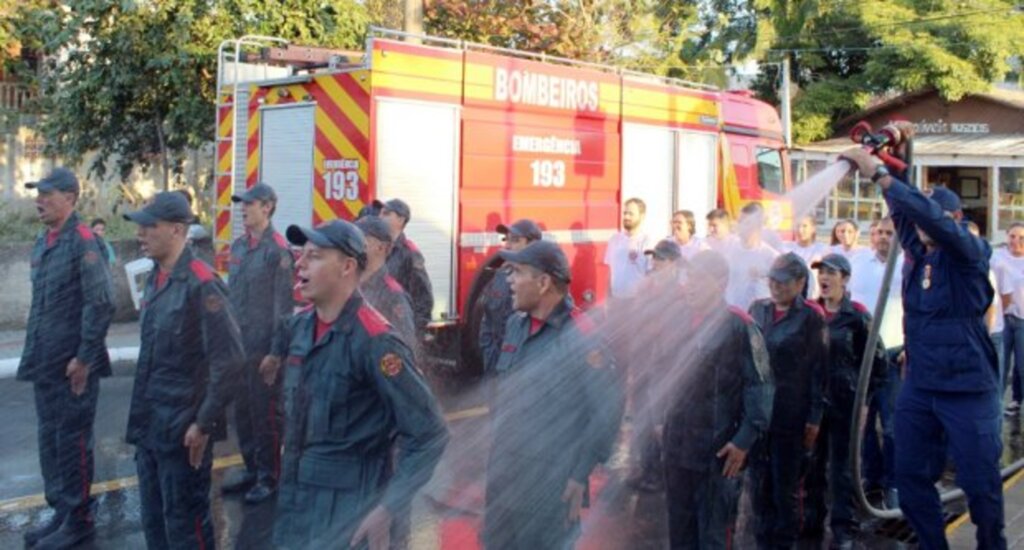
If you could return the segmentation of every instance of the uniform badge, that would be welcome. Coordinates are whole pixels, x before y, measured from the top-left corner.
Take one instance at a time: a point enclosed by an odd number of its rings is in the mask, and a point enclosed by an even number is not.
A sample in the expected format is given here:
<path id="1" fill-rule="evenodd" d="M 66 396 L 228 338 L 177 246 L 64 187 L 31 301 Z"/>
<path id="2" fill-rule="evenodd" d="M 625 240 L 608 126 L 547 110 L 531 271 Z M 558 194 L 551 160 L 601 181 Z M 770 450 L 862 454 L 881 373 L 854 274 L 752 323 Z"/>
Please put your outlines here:
<path id="1" fill-rule="evenodd" d="M 589 366 L 596 369 L 602 368 L 604 365 L 604 360 L 603 356 L 600 351 L 596 350 L 591 350 L 586 356 L 586 361 Z"/>
<path id="2" fill-rule="evenodd" d="M 923 279 L 921 285 L 924 290 L 928 290 L 931 286 L 931 282 L 932 266 L 927 264 L 924 269 Z"/>
<path id="3" fill-rule="evenodd" d="M 403 363 L 401 358 L 397 354 L 391 353 L 387 353 L 380 359 L 380 368 L 382 373 L 387 377 L 392 377 L 396 376 L 401 372 Z"/>
<path id="4" fill-rule="evenodd" d="M 204 300 L 204 307 L 207 312 L 212 313 L 216 313 L 220 312 L 223 308 L 223 301 L 219 295 L 213 294 L 209 294 Z"/>

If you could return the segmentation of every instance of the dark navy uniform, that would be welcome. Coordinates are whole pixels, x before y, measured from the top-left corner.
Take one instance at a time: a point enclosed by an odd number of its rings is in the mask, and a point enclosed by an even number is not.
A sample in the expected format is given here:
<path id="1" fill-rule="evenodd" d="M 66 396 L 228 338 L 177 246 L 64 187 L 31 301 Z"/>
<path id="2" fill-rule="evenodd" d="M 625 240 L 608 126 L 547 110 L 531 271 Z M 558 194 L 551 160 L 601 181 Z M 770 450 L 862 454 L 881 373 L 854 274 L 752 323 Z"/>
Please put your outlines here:
<path id="1" fill-rule="evenodd" d="M 23 351 L 16 379 L 33 382 L 38 423 L 38 442 L 46 502 L 55 509 L 58 518 L 70 517 L 78 521 L 92 524 L 90 490 L 93 473 L 93 427 L 99 388 L 99 378 L 109 376 L 111 371 L 105 339 L 114 312 L 111 277 L 99 241 L 75 212 L 58 231 L 48 238 L 45 232 L 39 236 L 33 249 L 31 263 L 32 299 Z M 72 358 L 77 358 L 90 369 L 85 392 L 77 396 L 72 393 L 66 370 Z"/>
<path id="2" fill-rule="evenodd" d="M 433 307 L 433 298 L 431 282 L 425 268 L 425 261 L 423 255 L 415 244 L 402 233 L 397 238 L 387 259 L 386 264 L 389 272 L 409 295 L 415 317 L 415 326 L 418 331 L 423 331 L 431 319 Z"/>
<path id="3" fill-rule="evenodd" d="M 916 189 L 895 179 L 884 193 L 905 253 L 903 293 L 907 377 L 897 402 L 895 425 L 896 462 L 895 471 L 900 503 L 923 548 L 947 548 L 940 500 L 934 485 L 944 471 L 948 449 L 957 467 L 957 484 L 966 492 L 972 520 L 977 526 L 977 547 L 989 549 L 1005 548 L 1003 498 L 1000 470 L 1001 443 L 1000 381 L 995 353 L 983 317 L 994 296 L 989 279 L 990 245 L 942 213 L 959 209 L 959 200 L 945 188 L 936 188 L 931 201 Z M 929 253 L 915 231 L 915 225 L 936 242 L 936 248 Z"/>
<path id="4" fill-rule="evenodd" d="M 317 316 L 312 307 L 289 320 L 287 344 L 280 340 L 275 346 L 284 351 L 285 447 L 274 537 L 276 545 L 290 549 L 346 547 L 359 523 L 370 510 L 380 503 L 395 517 L 408 509 L 416 492 L 429 481 L 447 443 L 448 433 L 436 400 L 413 364 L 411 351 L 379 312 L 366 304 L 358 292 L 349 299 L 337 320 L 319 340 L 314 341 Z M 394 472 L 389 474 L 393 438 L 401 454 Z"/>
<path id="5" fill-rule="evenodd" d="M 273 334 L 293 313 L 294 303 L 293 293 L 294 259 L 286 241 L 271 225 L 266 228 L 260 238 L 254 242 L 248 235 L 243 235 L 232 244 L 229 271 L 230 301 L 241 331 L 246 357 L 243 374 L 237 385 L 239 391 L 235 392 L 236 419 L 239 445 L 248 472 L 262 483 L 271 487 L 275 486 L 279 469 L 280 419 L 278 399 L 280 384 L 266 385 L 259 371 L 260 362 L 270 353 Z"/>
<path id="6" fill-rule="evenodd" d="M 618 429 L 623 407 L 622 393 L 610 354 L 597 338 L 591 321 L 565 298 L 535 331 L 531 331 L 532 319 L 525 313 L 517 313 L 508 319 L 500 358 L 494 369 L 497 375 L 497 394 L 493 408 L 493 441 L 488 464 L 483 542 L 489 549 L 557 549 L 571 546 L 579 526 L 567 525 L 568 507 L 561 497 L 570 479 L 585 485 L 595 466 L 609 457 Z"/>
<path id="7" fill-rule="evenodd" d="M 825 405 L 825 388 L 827 357 L 827 330 L 822 309 L 818 304 L 798 298 L 780 319 L 775 319 L 775 304 L 770 300 L 759 300 L 751 306 L 750 312 L 763 333 L 768 351 L 775 385 L 774 403 L 768 437 L 752 463 L 751 473 L 754 490 L 752 501 L 758 521 L 757 535 L 759 546 L 787 548 L 794 544 L 798 535 L 798 488 L 801 466 L 805 453 L 803 441 L 806 425 L 820 425 Z"/>
<path id="8" fill-rule="evenodd" d="M 748 452 L 768 428 L 772 413 L 774 389 L 767 350 L 757 324 L 743 311 L 727 307 L 723 300 L 710 316 L 701 319 L 690 310 L 678 318 L 681 329 L 674 359 L 675 371 L 661 381 L 671 385 L 663 437 L 670 544 L 673 549 L 730 548 L 742 485 L 742 475 L 732 479 L 723 477 L 724 459 L 715 456 L 728 442 Z"/>
<path id="9" fill-rule="evenodd" d="M 195 258 L 187 246 L 166 281 L 158 286 L 159 270 L 154 270 L 146 284 L 141 311 L 141 346 L 128 420 L 127 441 L 135 445 L 144 532 L 149 549 L 182 548 L 213 548 L 214 542 L 209 502 L 213 440 L 224 438 L 225 430 L 224 413 L 244 361 L 243 343 L 227 295 L 227 288 L 207 264 Z M 211 436 L 200 468 L 194 470 L 189 463 L 189 449 L 183 446 L 185 433 L 193 422 Z"/>
<path id="10" fill-rule="evenodd" d="M 501 355 L 501 347 L 508 318 L 514 313 L 511 297 L 511 290 L 508 281 L 508 267 L 504 265 L 497 269 L 482 294 L 483 314 L 481 321 L 479 336 L 479 344 L 484 371 L 493 371 Z"/>
<path id="11" fill-rule="evenodd" d="M 400 284 L 387 271 L 387 267 L 383 265 L 380 269 L 360 284 L 360 289 L 366 301 L 375 309 L 380 312 L 397 331 L 403 340 L 415 354 L 418 350 L 419 344 L 414 323 L 414 316 L 408 295 Z"/>
<path id="12" fill-rule="evenodd" d="M 816 447 L 814 461 L 804 483 L 809 502 L 805 509 L 810 512 L 804 524 L 818 530 L 822 527 L 826 516 L 826 471 L 829 479 L 827 485 L 832 501 L 830 524 L 834 539 L 852 538 L 859 526 L 854 514 L 855 504 L 849 445 L 851 424 L 854 412 L 854 402 L 859 376 L 859 371 L 872 321 L 866 306 L 851 300 L 848 295 L 842 302 L 838 311 L 826 314 L 829 334 L 829 349 L 827 387 L 828 403 Z M 888 368 L 887 353 L 880 339 L 874 351 L 869 396 L 884 384 Z"/>

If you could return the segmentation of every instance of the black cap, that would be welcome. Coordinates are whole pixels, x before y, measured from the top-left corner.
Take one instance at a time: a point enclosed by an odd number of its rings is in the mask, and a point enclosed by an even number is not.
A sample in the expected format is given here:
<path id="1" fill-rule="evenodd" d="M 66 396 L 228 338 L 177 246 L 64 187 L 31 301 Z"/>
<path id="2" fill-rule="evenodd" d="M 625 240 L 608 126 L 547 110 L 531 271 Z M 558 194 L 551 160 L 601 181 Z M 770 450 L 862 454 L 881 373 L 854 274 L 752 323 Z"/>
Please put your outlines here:
<path id="1" fill-rule="evenodd" d="M 500 224 L 496 227 L 496 232 L 508 236 L 513 236 L 522 237 L 532 241 L 542 240 L 542 231 L 536 223 L 529 219 L 521 219 L 510 225 Z"/>
<path id="2" fill-rule="evenodd" d="M 380 212 L 380 208 L 375 204 L 371 203 L 362 207 L 358 213 L 356 219 L 358 220 L 368 216 L 379 216 Z M 375 203 L 378 201 L 374 201 Z"/>
<path id="3" fill-rule="evenodd" d="M 538 240 L 529 244 L 521 250 L 517 251 L 503 250 L 499 252 L 501 258 L 508 262 L 518 263 L 532 266 L 566 283 L 571 281 L 570 267 L 566 255 L 556 243 L 550 241 Z"/>
<path id="4" fill-rule="evenodd" d="M 265 183 L 259 182 L 240 195 L 231 195 L 232 202 L 250 203 L 256 201 L 277 202 L 277 197 L 273 188 L 269 185 Z"/>
<path id="5" fill-rule="evenodd" d="M 392 240 L 390 232 L 390 228 L 386 221 L 376 216 L 367 216 L 357 219 L 355 224 L 362 232 L 367 237 L 372 237 L 386 243 L 391 244 Z"/>
<path id="6" fill-rule="evenodd" d="M 649 249 L 644 252 L 647 255 L 651 255 L 663 260 L 674 261 L 678 261 L 681 257 L 681 253 L 678 245 L 670 239 L 663 239 L 657 243 L 653 249 Z"/>
<path id="7" fill-rule="evenodd" d="M 720 281 L 727 285 L 729 277 L 729 267 L 728 263 L 722 254 L 713 250 L 705 250 L 699 252 L 690 258 L 686 266 L 686 272 L 690 274 L 698 272 L 706 275 L 712 279 Z"/>
<path id="8" fill-rule="evenodd" d="M 28 189 L 36 189 L 40 192 L 46 192 L 57 191 L 79 193 L 80 189 L 79 181 L 72 171 L 59 167 L 54 169 L 42 179 L 34 182 L 29 182 L 24 185 Z"/>
<path id="9" fill-rule="evenodd" d="M 286 231 L 287 240 L 297 246 L 303 246 L 308 241 L 322 248 L 334 248 L 340 250 L 346 255 L 356 259 L 359 264 L 360 268 L 365 268 L 367 259 L 364 234 L 353 224 L 343 220 L 334 220 L 322 224 L 313 229 L 309 229 L 294 225 L 289 226 Z"/>
<path id="10" fill-rule="evenodd" d="M 406 220 L 407 223 L 411 218 L 411 210 L 407 203 L 400 199 L 395 198 L 386 201 L 374 200 L 372 206 L 377 209 L 381 213 L 386 210 L 394 212 Z"/>
<path id="11" fill-rule="evenodd" d="M 936 202 L 945 212 L 956 212 L 962 209 L 960 198 L 951 190 L 944 186 L 937 186 L 931 189 L 929 197 L 932 201 Z"/>
<path id="12" fill-rule="evenodd" d="M 175 191 L 157 193 L 147 205 L 140 210 L 124 214 L 125 219 L 144 226 L 154 226 L 159 221 L 190 224 L 195 223 L 196 219 L 186 198 L 182 193 Z"/>
<path id="13" fill-rule="evenodd" d="M 809 274 L 808 267 L 802 258 L 794 253 L 791 252 L 777 257 L 773 263 L 768 276 L 771 279 L 777 282 L 784 283 L 801 278 L 807 278 Z"/>
<path id="14" fill-rule="evenodd" d="M 841 272 L 849 276 L 852 272 L 852 268 L 848 259 L 844 255 L 833 253 L 827 255 L 820 260 L 811 264 L 812 269 L 819 269 L 824 266 Z"/>

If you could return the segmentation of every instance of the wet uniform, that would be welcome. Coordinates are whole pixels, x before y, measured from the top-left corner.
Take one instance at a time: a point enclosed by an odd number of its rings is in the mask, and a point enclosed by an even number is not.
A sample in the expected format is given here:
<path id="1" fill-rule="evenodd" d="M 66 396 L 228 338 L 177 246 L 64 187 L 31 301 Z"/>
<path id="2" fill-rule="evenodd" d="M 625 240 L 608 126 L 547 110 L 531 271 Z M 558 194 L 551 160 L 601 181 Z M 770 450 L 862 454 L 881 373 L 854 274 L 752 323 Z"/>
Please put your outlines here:
<path id="1" fill-rule="evenodd" d="M 509 318 L 514 312 L 512 305 L 511 290 L 508 280 L 509 269 L 504 265 L 497 269 L 482 294 L 483 312 L 479 334 L 479 345 L 484 371 L 493 371 L 501 355 L 501 346 L 504 338 L 506 324 Z"/>
<path id="2" fill-rule="evenodd" d="M 805 509 L 809 512 L 804 523 L 817 532 L 822 529 L 826 515 L 826 488 L 831 496 L 831 529 L 834 536 L 839 533 L 852 537 L 859 527 L 854 514 L 854 489 L 849 453 L 850 431 L 860 367 L 872 322 L 871 315 L 865 306 L 850 299 L 847 294 L 836 313 L 826 312 L 829 336 L 829 348 L 826 411 L 816 445 L 815 456 L 805 482 L 809 502 Z M 888 368 L 887 353 L 880 339 L 875 349 L 867 402 L 871 400 L 873 393 L 885 384 Z M 824 310 L 824 304 L 819 299 L 819 303 Z M 826 485 L 826 471 L 829 479 Z"/>
<path id="3" fill-rule="evenodd" d="M 279 469 L 280 419 L 278 397 L 280 390 L 280 382 L 267 386 L 259 372 L 260 362 L 269 354 L 274 331 L 292 315 L 294 304 L 293 293 L 294 259 L 285 239 L 271 226 L 267 227 L 259 238 L 254 240 L 247 234 L 235 240 L 231 247 L 229 274 L 230 301 L 241 331 L 246 358 L 243 372 L 235 393 L 236 419 L 239 444 L 247 472 L 269 486 L 275 487 Z"/>
<path id="4" fill-rule="evenodd" d="M 730 479 L 723 476 L 724 459 L 715 456 L 729 442 L 748 452 L 767 430 L 771 417 L 774 389 L 767 351 L 759 329 L 744 311 L 726 306 L 723 301 L 708 318 L 700 318 L 689 312 L 680 318 L 681 331 L 676 349 L 676 374 L 661 381 L 672 384 L 664 427 L 665 464 L 670 546 L 674 549 L 730 548 L 742 485 L 742 475 Z"/>
<path id="5" fill-rule="evenodd" d="M 286 357 L 284 365 L 285 441 L 274 538 L 277 547 L 292 549 L 346 547 L 360 521 L 379 503 L 395 517 L 408 509 L 416 492 L 429 481 L 447 443 L 448 433 L 437 402 L 412 362 L 412 353 L 385 319 L 356 293 L 348 300 L 337 320 L 316 339 L 317 315 L 312 307 L 289 320 L 287 337 L 276 341 L 275 350 Z M 388 472 L 393 440 L 401 452 L 394 473 Z"/>
<path id="6" fill-rule="evenodd" d="M 946 548 L 942 507 L 934 484 L 945 470 L 947 449 L 957 467 L 956 483 L 966 492 L 972 520 L 977 526 L 977 547 L 991 549 L 1005 548 L 1002 482 L 998 465 L 1002 451 L 1000 385 L 996 355 L 983 318 L 994 294 L 989 279 L 990 246 L 948 217 L 939 206 L 917 190 L 895 179 L 884 193 L 904 249 L 903 296 L 907 378 L 897 399 L 895 423 L 895 473 L 901 508 L 914 529 L 923 548 Z M 915 224 L 936 241 L 937 248 L 929 253 L 915 231 Z"/>
<path id="7" fill-rule="evenodd" d="M 366 302 L 383 315 L 386 319 L 397 331 L 399 335 L 406 344 L 414 353 L 418 353 L 419 342 L 416 333 L 414 316 L 410 300 L 400 283 L 389 274 L 385 264 L 368 279 L 360 283 L 360 289 Z"/>
<path id="8" fill-rule="evenodd" d="M 493 441 L 488 464 L 483 539 L 488 549 L 557 549 L 571 546 L 579 525 L 567 525 L 568 506 L 561 498 L 570 479 L 585 485 L 594 467 L 609 458 L 622 414 L 623 400 L 611 356 L 597 338 L 591 321 L 565 298 L 544 321 L 536 321 L 523 312 L 508 318 L 500 359 L 494 368 L 497 378 L 497 394 L 493 408 Z"/>
<path id="9" fill-rule="evenodd" d="M 806 424 L 820 425 L 825 405 L 825 385 L 828 354 L 827 343 L 828 336 L 823 311 L 818 304 L 798 298 L 783 315 L 777 317 L 774 303 L 767 299 L 754 302 L 749 311 L 763 332 L 770 359 L 775 385 L 774 403 L 768 436 L 754 458 L 750 472 L 754 489 L 752 501 L 758 520 L 757 535 L 759 548 L 789 548 L 796 542 L 799 527 L 797 490 L 805 451 L 803 442 Z"/>
<path id="10" fill-rule="evenodd" d="M 425 268 L 425 261 L 423 255 L 413 242 L 402 233 L 396 239 L 386 262 L 388 273 L 392 275 L 409 295 L 415 317 L 415 326 L 418 331 L 422 332 L 431 320 L 433 305 L 432 285 Z"/>
<path id="11" fill-rule="evenodd" d="M 135 445 L 143 526 L 147 547 L 154 550 L 173 548 L 212 548 L 214 544 L 209 498 L 213 443 L 226 435 L 224 413 L 244 362 L 243 344 L 227 295 L 227 288 L 207 264 L 194 257 L 187 246 L 171 272 L 165 274 L 156 268 L 150 275 L 145 288 L 141 311 L 141 345 L 128 417 L 127 442 Z M 189 449 L 183 446 L 186 431 L 194 422 L 210 437 L 200 467 L 194 470 L 189 463 Z"/>
<path id="12" fill-rule="evenodd" d="M 91 522 L 91 498 L 89 492 L 93 474 L 93 431 L 100 377 L 110 376 L 111 370 L 105 339 L 114 312 L 111 277 L 100 243 L 75 212 L 58 231 L 40 234 L 33 249 L 31 263 L 32 299 L 23 353 L 17 372 L 17 380 L 33 382 L 38 426 L 38 445 L 46 502 L 61 516 L 72 514 L 77 521 Z M 69 362 L 76 357 L 90 369 L 84 393 L 77 396 L 72 393 L 66 371 Z"/>

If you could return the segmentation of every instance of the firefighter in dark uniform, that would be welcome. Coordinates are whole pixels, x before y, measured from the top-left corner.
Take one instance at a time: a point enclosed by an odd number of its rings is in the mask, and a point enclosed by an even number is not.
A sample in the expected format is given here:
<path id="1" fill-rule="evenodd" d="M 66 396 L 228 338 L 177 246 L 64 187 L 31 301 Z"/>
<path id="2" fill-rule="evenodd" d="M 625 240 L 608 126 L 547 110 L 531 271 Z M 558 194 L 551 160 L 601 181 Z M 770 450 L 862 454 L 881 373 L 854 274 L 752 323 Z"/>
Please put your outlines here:
<path id="1" fill-rule="evenodd" d="M 483 543 L 490 550 L 571 548 L 577 535 L 581 508 L 585 505 L 589 476 L 597 464 L 609 458 L 624 406 L 612 357 L 599 340 L 591 320 L 573 306 L 568 298 L 569 263 L 557 244 L 541 239 L 518 251 L 501 251 L 501 257 L 512 264 L 509 277 L 515 314 L 508 319 L 500 358 L 495 367 L 498 391 L 492 408 L 493 438 L 487 472 Z"/>
<path id="2" fill-rule="evenodd" d="M 385 202 L 375 201 L 371 204 L 374 208 L 379 209 L 380 215 L 389 225 L 393 244 L 387 262 L 389 274 L 396 279 L 409 295 L 414 312 L 416 329 L 422 333 L 431 319 L 433 307 L 433 294 L 431 282 L 425 267 L 424 257 L 416 245 L 403 233 L 411 218 L 411 211 L 407 203 L 399 199 L 392 199 Z"/>
<path id="3" fill-rule="evenodd" d="M 375 309 L 381 313 L 396 330 L 416 356 L 419 352 L 419 344 L 414 323 L 414 316 L 408 295 L 394 277 L 390 275 L 386 264 L 392 245 L 389 227 L 385 221 L 375 216 L 367 216 L 357 220 L 356 225 L 363 233 L 366 244 L 367 265 L 361 276 L 360 289 L 365 300 Z"/>
<path id="4" fill-rule="evenodd" d="M 239 447 L 244 460 L 244 472 L 222 484 L 221 490 L 226 494 L 245 491 L 245 502 L 251 504 L 263 502 L 275 493 L 279 468 L 280 432 L 278 358 L 269 357 L 273 333 L 292 315 L 294 306 L 293 291 L 294 258 L 284 238 L 270 223 L 278 202 L 275 191 L 266 183 L 258 183 L 241 195 L 231 196 L 233 202 L 242 204 L 242 215 L 245 233 L 232 243 L 228 279 L 230 301 L 241 331 L 246 354 L 246 364 L 235 395 L 235 415 Z"/>
<path id="5" fill-rule="evenodd" d="M 508 317 L 514 312 L 508 280 L 508 266 L 503 263 L 496 271 L 482 293 L 483 315 L 481 319 L 479 334 L 479 347 L 485 371 L 493 371 L 500 355 L 500 350 Z M 542 232 L 534 221 L 527 219 L 521 219 L 510 225 L 499 224 L 495 231 L 502 235 L 504 241 L 503 250 L 520 251 L 529 244 L 542 238 Z"/>
<path id="6" fill-rule="evenodd" d="M 687 275 L 679 311 L 673 322 L 682 329 L 671 339 L 676 352 L 671 368 L 656 387 L 656 393 L 666 392 L 659 400 L 667 403 L 663 435 L 670 548 L 675 549 L 726 549 L 731 547 L 742 484 L 742 475 L 752 448 L 767 430 L 771 417 L 774 390 L 767 351 L 759 329 L 747 312 L 726 305 L 725 292 L 728 282 L 729 266 L 723 257 L 714 251 L 703 251 L 694 256 L 686 269 Z"/>
<path id="7" fill-rule="evenodd" d="M 757 540 L 759 548 L 790 548 L 795 544 L 799 530 L 798 509 L 798 486 L 805 454 L 814 448 L 825 406 L 825 385 L 828 354 L 827 341 L 828 335 L 823 310 L 818 304 L 803 298 L 809 274 L 806 264 L 796 254 L 786 253 L 775 260 L 769 273 L 769 287 L 772 298 L 759 300 L 751 305 L 750 312 L 764 335 L 775 386 L 774 402 L 768 435 L 752 465 L 751 472 L 753 491 L 752 503 L 758 520 Z"/>
<path id="8" fill-rule="evenodd" d="M 448 433 L 439 406 L 414 364 L 412 352 L 380 313 L 367 304 L 358 290 L 360 275 L 366 265 L 365 239 L 359 229 L 349 222 L 337 220 L 309 229 L 291 226 L 286 233 L 290 242 L 304 248 L 297 263 L 300 292 L 312 305 L 289 320 L 286 337 L 275 340 L 275 352 L 286 357 L 284 367 L 285 441 L 274 537 L 276 546 L 289 549 L 353 547 L 388 548 L 394 516 L 409 508 L 415 493 L 429 481 L 447 443 Z M 396 467 L 390 468 L 393 443 L 400 451 Z"/>
<path id="9" fill-rule="evenodd" d="M 156 263 L 145 287 L 141 310 L 141 345 L 128 417 L 127 442 L 135 445 L 143 528 L 148 549 L 187 549 L 215 547 L 209 500 L 213 447 L 208 439 L 222 439 L 226 431 L 224 413 L 245 360 L 241 336 L 228 299 L 226 287 L 207 264 L 196 258 L 186 243 L 189 224 L 195 219 L 184 197 L 178 192 L 161 192 L 144 209 L 124 215 L 139 226 L 137 233 L 143 253 Z"/>
<path id="10" fill-rule="evenodd" d="M 922 549 L 947 548 L 941 502 L 935 486 L 946 466 L 947 448 L 956 466 L 956 484 L 965 491 L 979 549 L 1006 549 L 1000 457 L 1002 453 L 1000 397 L 1001 386 L 995 350 L 988 335 L 984 316 L 995 294 L 989 281 L 990 246 L 963 227 L 960 199 L 945 187 L 935 187 L 930 196 L 890 175 L 878 159 L 858 148 L 843 153 L 843 157 L 881 186 L 905 253 L 903 285 L 906 379 L 897 400 L 895 422 L 895 475 L 901 508 L 916 533 Z"/>
<path id="11" fill-rule="evenodd" d="M 849 260 L 841 254 L 830 254 L 811 265 L 818 272 L 819 296 L 818 302 L 825 312 L 828 327 L 829 343 L 827 390 L 828 402 L 812 465 L 805 481 L 809 504 L 806 508 L 810 513 L 805 523 L 815 532 L 821 532 L 827 512 L 826 505 L 826 471 L 828 475 L 827 485 L 831 498 L 831 515 L 832 547 L 841 549 L 852 548 L 854 539 L 859 527 L 855 514 L 854 490 L 849 448 L 851 423 L 853 418 L 855 393 L 858 385 L 860 367 L 865 350 L 872 321 L 868 309 L 858 302 L 852 301 L 846 289 L 853 271 Z M 880 339 L 874 350 L 868 402 L 874 390 L 882 386 L 886 378 L 888 366 L 887 353 Z"/>
<path id="12" fill-rule="evenodd" d="M 31 259 L 32 299 L 24 347 L 16 379 L 33 382 L 38 425 L 38 446 L 46 501 L 55 511 L 50 521 L 27 532 L 24 537 L 27 544 L 47 548 L 66 548 L 92 535 L 94 529 L 90 489 L 93 473 L 93 430 L 100 378 L 112 374 L 105 339 L 114 312 L 111 278 L 100 243 L 74 210 L 80 191 L 79 182 L 72 172 L 58 167 L 40 181 L 26 184 L 27 188 L 37 190 L 36 204 L 40 219 L 48 229 L 36 240 Z"/>

